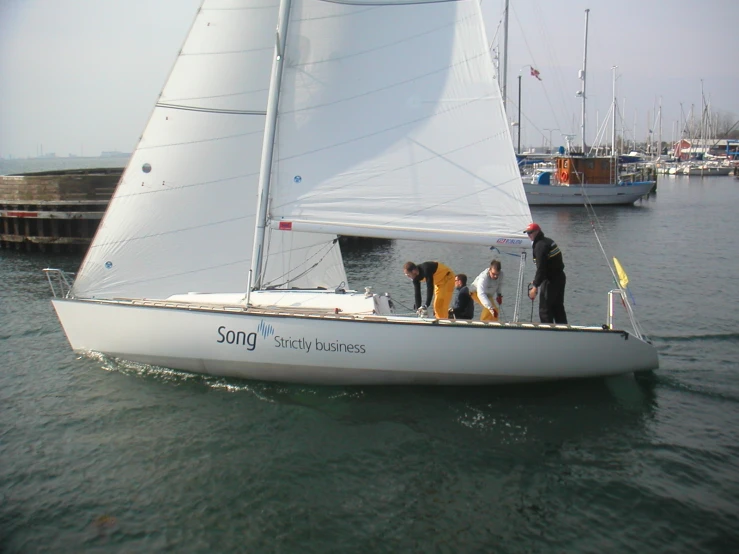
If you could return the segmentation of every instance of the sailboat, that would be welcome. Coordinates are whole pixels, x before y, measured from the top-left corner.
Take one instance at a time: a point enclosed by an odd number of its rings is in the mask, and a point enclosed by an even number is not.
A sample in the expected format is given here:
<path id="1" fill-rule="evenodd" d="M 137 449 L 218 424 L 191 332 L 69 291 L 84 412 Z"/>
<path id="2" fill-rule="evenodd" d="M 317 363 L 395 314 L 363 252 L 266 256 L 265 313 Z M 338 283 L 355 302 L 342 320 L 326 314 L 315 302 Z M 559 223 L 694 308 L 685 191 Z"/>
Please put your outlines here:
<path id="1" fill-rule="evenodd" d="M 511 323 L 466 322 L 395 314 L 390 296 L 349 288 L 336 235 L 420 240 L 510 248 L 523 253 L 531 246 L 522 231 L 531 220 L 487 43 L 478 1 L 280 0 L 205 0 L 74 281 L 58 270 L 45 270 L 55 293 L 52 303 L 72 348 L 131 361 L 221 376 L 317 384 L 485 384 L 603 376 L 657 368 L 657 351 L 638 330 L 517 322 L 518 302 Z M 523 285 L 523 255 L 519 275 L 519 296 Z"/>
<path id="2" fill-rule="evenodd" d="M 619 160 L 615 150 L 616 141 L 615 126 L 616 115 L 615 92 L 615 75 L 614 84 L 612 115 L 613 126 L 611 156 L 598 156 L 586 155 L 586 108 L 587 90 L 586 85 L 589 9 L 585 9 L 585 31 L 583 64 L 579 74 L 583 87 L 577 94 L 581 99 L 582 112 L 581 119 L 581 134 L 582 152 L 574 152 L 568 147 L 569 152 L 563 152 L 554 158 L 556 165 L 552 171 L 542 171 L 535 174 L 530 182 L 523 184 L 530 205 L 630 205 L 649 194 L 656 187 L 656 182 L 649 173 L 643 170 L 625 174 L 620 171 Z"/>

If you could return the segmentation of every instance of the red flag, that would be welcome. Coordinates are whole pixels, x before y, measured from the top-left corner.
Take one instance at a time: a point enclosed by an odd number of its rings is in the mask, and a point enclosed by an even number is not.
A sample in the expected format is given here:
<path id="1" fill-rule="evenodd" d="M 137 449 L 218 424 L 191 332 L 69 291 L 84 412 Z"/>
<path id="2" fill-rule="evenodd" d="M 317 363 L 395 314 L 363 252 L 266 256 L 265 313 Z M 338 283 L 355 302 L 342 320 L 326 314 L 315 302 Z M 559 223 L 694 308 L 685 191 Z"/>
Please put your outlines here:
<path id="1" fill-rule="evenodd" d="M 539 75 L 540 75 L 540 72 L 532 66 L 530 66 L 530 74 L 535 77 L 539 80 L 541 81 L 542 80 Z"/>

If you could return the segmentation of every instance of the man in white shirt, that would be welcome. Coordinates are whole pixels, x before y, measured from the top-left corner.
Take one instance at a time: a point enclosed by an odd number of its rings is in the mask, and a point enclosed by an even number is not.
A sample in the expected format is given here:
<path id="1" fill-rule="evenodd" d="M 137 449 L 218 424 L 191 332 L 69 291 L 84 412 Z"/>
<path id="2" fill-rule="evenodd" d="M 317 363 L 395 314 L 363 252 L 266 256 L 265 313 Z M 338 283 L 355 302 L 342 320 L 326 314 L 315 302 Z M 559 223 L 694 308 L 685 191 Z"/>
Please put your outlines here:
<path id="1" fill-rule="evenodd" d="M 494 259 L 488 268 L 482 271 L 475 279 L 469 288 L 473 300 L 482 306 L 481 321 L 498 321 L 499 317 L 499 309 L 502 302 L 502 296 L 503 274 L 500 260 Z"/>

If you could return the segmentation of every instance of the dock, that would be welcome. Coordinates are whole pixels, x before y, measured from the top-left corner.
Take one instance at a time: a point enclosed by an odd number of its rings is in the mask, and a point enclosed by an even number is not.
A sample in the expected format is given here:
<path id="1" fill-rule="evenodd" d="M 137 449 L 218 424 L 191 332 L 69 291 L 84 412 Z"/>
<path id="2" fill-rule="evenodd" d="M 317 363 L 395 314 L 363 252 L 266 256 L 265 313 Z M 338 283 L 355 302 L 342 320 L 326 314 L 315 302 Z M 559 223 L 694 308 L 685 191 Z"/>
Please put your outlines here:
<path id="1" fill-rule="evenodd" d="M 0 176 L 0 247 L 31 252 L 84 253 L 88 248 L 123 172 L 123 168 L 63 170 Z"/>
<path id="2" fill-rule="evenodd" d="M 31 252 L 67 253 L 85 254 L 105 212 L 123 172 L 123 168 L 98 168 L 50 171 L 0 176 L 0 248 Z M 340 244 L 347 249 L 374 247 L 387 244 L 390 240 L 340 236 Z"/>

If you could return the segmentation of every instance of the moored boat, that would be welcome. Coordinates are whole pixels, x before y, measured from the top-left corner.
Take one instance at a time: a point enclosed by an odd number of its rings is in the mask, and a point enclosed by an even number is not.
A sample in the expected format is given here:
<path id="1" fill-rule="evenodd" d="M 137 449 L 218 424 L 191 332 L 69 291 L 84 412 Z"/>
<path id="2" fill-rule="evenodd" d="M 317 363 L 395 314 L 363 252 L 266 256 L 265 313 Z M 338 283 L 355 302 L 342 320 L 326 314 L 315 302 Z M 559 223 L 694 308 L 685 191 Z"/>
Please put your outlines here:
<path id="1" fill-rule="evenodd" d="M 543 171 L 535 175 L 536 183 L 524 183 L 524 188 L 530 205 L 623 205 L 633 204 L 654 190 L 656 181 L 647 177 L 641 170 L 627 175 L 619 173 L 617 161 L 612 157 L 570 156 L 561 156 L 556 158 L 556 167 L 546 177 Z"/>

